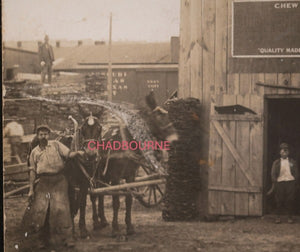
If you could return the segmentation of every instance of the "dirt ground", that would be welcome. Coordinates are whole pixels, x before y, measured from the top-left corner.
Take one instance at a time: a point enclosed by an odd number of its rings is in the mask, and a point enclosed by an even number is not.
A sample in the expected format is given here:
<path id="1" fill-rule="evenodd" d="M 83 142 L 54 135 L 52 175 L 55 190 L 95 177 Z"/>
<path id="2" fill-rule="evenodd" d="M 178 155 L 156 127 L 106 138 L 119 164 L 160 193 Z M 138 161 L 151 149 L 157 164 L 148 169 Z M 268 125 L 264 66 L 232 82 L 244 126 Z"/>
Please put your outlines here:
<path id="1" fill-rule="evenodd" d="M 92 231 L 91 205 L 88 203 L 88 211 L 86 219 L 88 228 L 91 232 L 91 239 L 84 239 L 77 238 L 75 249 L 58 248 L 54 251 L 75 251 L 81 252 L 108 251 L 204 251 L 278 251 L 300 251 L 300 217 L 296 218 L 296 223 L 292 224 L 287 224 L 285 218 L 282 224 L 277 225 L 273 223 L 273 216 L 255 218 L 233 219 L 210 222 L 166 222 L 162 220 L 160 208 L 148 209 L 143 207 L 136 201 L 134 201 L 132 216 L 133 222 L 135 226 L 136 234 L 128 237 L 128 241 L 118 241 L 111 237 L 111 225 L 99 231 Z M 37 251 L 37 240 L 35 239 L 28 241 L 20 231 L 20 224 L 23 213 L 27 203 L 27 197 L 20 197 L 5 200 L 4 205 L 6 222 L 5 245 L 5 251 Z M 125 214 L 124 207 L 124 200 L 121 200 L 121 207 L 119 215 L 122 230 L 125 234 L 124 216 Z M 112 219 L 112 214 L 111 201 L 110 197 L 106 197 L 106 214 L 109 221 Z M 52 251 L 54 250 L 49 248 L 42 251 Z M 78 232 L 78 225 L 76 225 L 76 232 Z M 78 216 L 75 221 L 78 223 Z"/>

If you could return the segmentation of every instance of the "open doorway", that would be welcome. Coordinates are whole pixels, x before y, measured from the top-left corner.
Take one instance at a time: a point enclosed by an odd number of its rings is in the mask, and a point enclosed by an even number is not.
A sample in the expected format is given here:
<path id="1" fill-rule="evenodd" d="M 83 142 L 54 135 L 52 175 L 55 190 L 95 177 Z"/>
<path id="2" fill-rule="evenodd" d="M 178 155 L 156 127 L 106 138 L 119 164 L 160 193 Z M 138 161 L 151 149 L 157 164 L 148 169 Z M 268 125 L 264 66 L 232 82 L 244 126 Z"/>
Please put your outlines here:
<path id="1" fill-rule="evenodd" d="M 300 98 L 286 98 L 287 96 L 283 98 L 267 98 L 265 103 L 266 107 L 266 115 L 265 124 L 266 128 L 265 133 L 265 173 L 265 192 L 270 189 L 272 184 L 271 179 L 271 169 L 273 161 L 279 158 L 279 147 L 280 143 L 285 142 L 289 144 L 290 148 L 290 157 L 297 161 L 299 170 L 300 156 Z M 265 214 L 273 214 L 275 209 L 275 201 L 274 194 L 265 197 Z M 296 193 L 295 208 L 295 214 L 300 215 L 300 192 L 299 187 Z M 299 180 L 297 182 L 299 186 Z"/>

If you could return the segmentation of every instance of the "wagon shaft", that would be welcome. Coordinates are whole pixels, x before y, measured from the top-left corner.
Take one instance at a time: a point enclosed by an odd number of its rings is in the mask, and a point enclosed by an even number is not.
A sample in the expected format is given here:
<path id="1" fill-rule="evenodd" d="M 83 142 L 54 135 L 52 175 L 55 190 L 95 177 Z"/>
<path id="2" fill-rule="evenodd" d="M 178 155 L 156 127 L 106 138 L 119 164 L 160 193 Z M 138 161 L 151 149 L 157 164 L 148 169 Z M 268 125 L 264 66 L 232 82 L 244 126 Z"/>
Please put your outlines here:
<path id="1" fill-rule="evenodd" d="M 141 187 L 152 185 L 164 184 L 166 181 L 166 180 L 162 178 L 163 179 L 158 179 L 154 180 L 139 182 L 127 183 L 125 184 L 112 186 L 108 187 L 93 189 L 89 192 L 92 194 L 100 194 L 106 192 L 112 191 L 116 191 L 126 189 Z"/>
<path id="2" fill-rule="evenodd" d="M 135 182 L 148 181 L 150 180 L 162 178 L 163 177 L 159 174 L 152 174 L 147 176 L 137 177 L 135 178 Z"/>

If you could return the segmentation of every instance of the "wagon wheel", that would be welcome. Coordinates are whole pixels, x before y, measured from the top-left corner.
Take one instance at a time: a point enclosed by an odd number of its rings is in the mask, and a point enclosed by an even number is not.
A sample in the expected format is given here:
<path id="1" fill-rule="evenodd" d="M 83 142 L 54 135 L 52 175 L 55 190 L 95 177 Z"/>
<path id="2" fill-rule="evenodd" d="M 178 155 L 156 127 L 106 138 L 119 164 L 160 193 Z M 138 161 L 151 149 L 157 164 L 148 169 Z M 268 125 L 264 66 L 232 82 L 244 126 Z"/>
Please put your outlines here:
<path id="1" fill-rule="evenodd" d="M 165 191 L 165 184 L 154 184 L 156 185 L 152 185 L 136 188 L 139 193 L 142 193 L 142 196 L 140 196 L 136 197 L 139 202 L 144 206 L 148 208 L 154 207 L 158 205 L 162 202 Z M 151 173 L 148 169 L 141 166 L 140 166 L 137 172 L 137 177 L 144 176 L 152 174 Z"/>

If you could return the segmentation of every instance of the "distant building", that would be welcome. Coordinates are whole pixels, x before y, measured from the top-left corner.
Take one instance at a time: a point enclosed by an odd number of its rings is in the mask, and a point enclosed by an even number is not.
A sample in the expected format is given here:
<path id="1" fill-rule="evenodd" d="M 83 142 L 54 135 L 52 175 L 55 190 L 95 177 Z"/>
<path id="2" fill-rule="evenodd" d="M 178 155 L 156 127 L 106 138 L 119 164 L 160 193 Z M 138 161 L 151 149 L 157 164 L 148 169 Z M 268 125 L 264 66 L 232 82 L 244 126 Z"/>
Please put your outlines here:
<path id="1" fill-rule="evenodd" d="M 112 47 L 113 91 L 113 101 L 124 101 L 138 104 L 142 101 L 145 94 L 152 90 L 155 94 L 160 105 L 165 101 L 177 90 L 178 84 L 178 71 L 179 41 L 179 37 L 172 37 L 170 42 L 159 42 L 155 43 L 137 42 L 117 42 L 113 43 Z M 58 72 L 70 72 L 83 73 L 87 75 L 96 75 L 107 76 L 107 72 L 109 57 L 108 45 L 102 41 L 97 41 L 93 44 L 91 41 L 81 40 L 73 43 L 63 41 L 59 41 L 59 46 L 56 40 L 53 47 L 55 59 L 53 71 Z M 32 42 L 26 41 L 22 43 L 22 48 L 17 48 L 17 44 L 12 42 L 7 42 L 6 45 L 4 58 L 5 66 L 10 67 L 11 64 L 20 64 L 19 72 L 32 73 L 39 73 L 40 69 L 37 52 L 38 50 L 37 42 Z"/>
<path id="2" fill-rule="evenodd" d="M 116 43 L 112 45 L 112 93 L 113 101 L 123 101 L 138 104 L 142 103 L 146 94 L 150 91 L 154 91 L 159 104 L 163 104 L 178 88 L 178 67 L 179 41 L 179 37 L 171 37 L 171 43 L 143 43 L 139 42 L 125 43 Z M 103 43 L 95 45 L 82 45 L 79 47 L 62 47 L 54 49 L 55 56 L 58 62 L 54 67 L 54 71 L 59 71 L 83 73 L 90 75 L 107 76 L 108 63 L 109 59 L 108 44 Z"/>
<path id="3" fill-rule="evenodd" d="M 7 77 L 7 70 L 10 71 L 10 69 L 14 68 L 18 65 L 18 70 L 19 72 L 28 73 L 39 73 L 40 71 L 40 66 L 38 60 L 38 53 L 33 51 L 26 50 L 19 48 L 13 48 L 4 46 L 3 51 L 3 56 L 4 76 L 5 80 Z"/>

